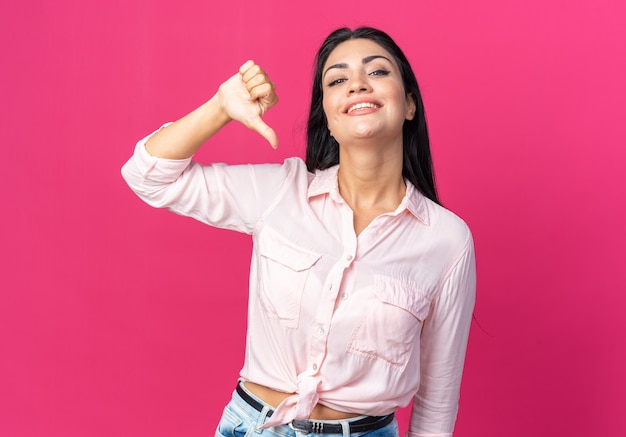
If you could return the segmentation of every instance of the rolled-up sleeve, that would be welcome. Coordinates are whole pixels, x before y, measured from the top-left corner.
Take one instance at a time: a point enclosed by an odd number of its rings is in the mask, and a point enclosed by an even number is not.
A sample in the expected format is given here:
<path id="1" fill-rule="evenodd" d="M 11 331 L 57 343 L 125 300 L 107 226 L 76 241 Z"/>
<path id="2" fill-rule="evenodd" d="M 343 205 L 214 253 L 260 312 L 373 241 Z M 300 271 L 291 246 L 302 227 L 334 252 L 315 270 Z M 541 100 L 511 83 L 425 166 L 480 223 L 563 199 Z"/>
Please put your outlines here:
<path id="1" fill-rule="evenodd" d="M 446 276 L 439 293 L 433 302 L 431 311 L 424 324 L 421 337 L 420 386 L 414 399 L 408 437 L 448 437 L 452 435 L 457 414 L 461 380 L 469 331 L 475 302 L 476 278 L 474 247 L 470 236 L 464 249 Z"/>
<path id="2" fill-rule="evenodd" d="M 285 174 L 289 170 L 278 164 L 238 165 L 215 164 L 202 165 L 190 159 L 177 160 L 158 158 L 150 155 L 145 146 L 152 133 L 138 142 L 131 157 L 122 168 L 122 176 L 133 191 L 148 204 L 157 208 L 166 208 L 178 214 L 191 217 L 209 225 L 248 233 L 252 233 L 266 207 L 271 203 L 285 181 Z"/>

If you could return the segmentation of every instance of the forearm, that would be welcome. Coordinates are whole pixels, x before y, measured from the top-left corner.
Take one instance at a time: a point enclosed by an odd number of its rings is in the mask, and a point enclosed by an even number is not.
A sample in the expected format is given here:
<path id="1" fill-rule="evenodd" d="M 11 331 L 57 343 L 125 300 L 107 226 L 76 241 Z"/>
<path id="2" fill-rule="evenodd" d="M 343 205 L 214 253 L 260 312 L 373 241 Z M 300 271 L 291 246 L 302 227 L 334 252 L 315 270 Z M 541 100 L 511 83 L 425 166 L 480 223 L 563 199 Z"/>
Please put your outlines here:
<path id="1" fill-rule="evenodd" d="M 185 159 L 190 157 L 210 138 L 228 123 L 231 119 L 221 107 L 217 94 L 207 102 L 182 118 L 158 131 L 148 140 L 145 146 L 150 155 L 160 158 L 171 159 Z"/>

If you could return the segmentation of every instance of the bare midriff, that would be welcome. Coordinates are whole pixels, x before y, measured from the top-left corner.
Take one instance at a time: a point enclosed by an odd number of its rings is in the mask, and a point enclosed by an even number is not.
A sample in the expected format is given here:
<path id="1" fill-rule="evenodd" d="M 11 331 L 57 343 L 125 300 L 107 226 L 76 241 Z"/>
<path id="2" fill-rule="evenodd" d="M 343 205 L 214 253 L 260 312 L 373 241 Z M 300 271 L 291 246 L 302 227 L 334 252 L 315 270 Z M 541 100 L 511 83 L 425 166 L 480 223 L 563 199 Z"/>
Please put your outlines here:
<path id="1" fill-rule="evenodd" d="M 275 408 L 285 399 L 293 395 L 293 393 L 288 393 L 280 392 L 258 384 L 246 381 L 244 384 L 247 390 L 248 390 L 261 400 Z M 358 414 L 342 412 L 328 407 L 321 404 L 316 404 L 309 418 L 315 420 L 338 420 L 350 418 L 358 416 Z"/>

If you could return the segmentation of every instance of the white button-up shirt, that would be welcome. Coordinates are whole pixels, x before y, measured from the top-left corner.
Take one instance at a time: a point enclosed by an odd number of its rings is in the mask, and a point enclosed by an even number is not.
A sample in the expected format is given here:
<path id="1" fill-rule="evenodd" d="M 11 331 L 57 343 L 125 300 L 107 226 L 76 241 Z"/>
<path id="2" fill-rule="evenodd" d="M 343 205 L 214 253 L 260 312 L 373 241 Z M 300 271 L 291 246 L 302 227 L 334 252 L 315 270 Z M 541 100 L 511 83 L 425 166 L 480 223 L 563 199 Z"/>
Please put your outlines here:
<path id="1" fill-rule="evenodd" d="M 195 218 L 205 223 L 250 234 L 253 240 L 246 353 L 241 378 L 294 395 L 286 399 L 268 420 L 266 427 L 308 417 L 316 403 L 344 412 L 383 416 L 414 400 L 409 435 L 450 436 L 456 417 L 463 363 L 475 297 L 475 263 L 472 236 L 466 224 L 454 214 L 424 197 L 408 181 L 405 197 L 395 211 L 379 215 L 357 236 L 354 231 L 352 211 L 339 194 L 336 167 L 310 174 L 301 158 L 289 158 L 282 164 L 203 166 L 191 160 L 168 160 L 151 157 L 145 149 L 145 139 L 138 143 L 133 156 L 121 171 L 131 188 L 147 203 Z"/>

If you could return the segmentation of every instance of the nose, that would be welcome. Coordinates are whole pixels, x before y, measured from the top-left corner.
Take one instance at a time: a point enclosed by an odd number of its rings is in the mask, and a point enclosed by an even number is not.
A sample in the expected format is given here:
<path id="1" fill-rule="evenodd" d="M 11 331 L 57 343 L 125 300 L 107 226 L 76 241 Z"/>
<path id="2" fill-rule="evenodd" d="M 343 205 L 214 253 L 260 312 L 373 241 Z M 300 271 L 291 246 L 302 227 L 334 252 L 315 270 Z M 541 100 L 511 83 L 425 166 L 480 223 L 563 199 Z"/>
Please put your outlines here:
<path id="1" fill-rule="evenodd" d="M 350 85 L 348 89 L 349 94 L 353 94 L 370 91 L 371 89 L 367 80 L 367 79 L 360 75 L 353 77 L 350 81 Z"/>

